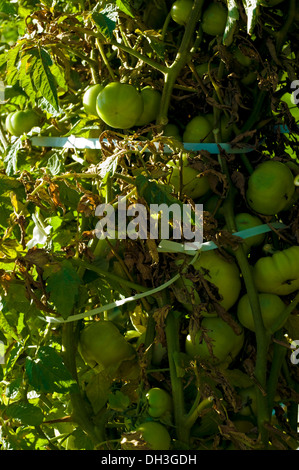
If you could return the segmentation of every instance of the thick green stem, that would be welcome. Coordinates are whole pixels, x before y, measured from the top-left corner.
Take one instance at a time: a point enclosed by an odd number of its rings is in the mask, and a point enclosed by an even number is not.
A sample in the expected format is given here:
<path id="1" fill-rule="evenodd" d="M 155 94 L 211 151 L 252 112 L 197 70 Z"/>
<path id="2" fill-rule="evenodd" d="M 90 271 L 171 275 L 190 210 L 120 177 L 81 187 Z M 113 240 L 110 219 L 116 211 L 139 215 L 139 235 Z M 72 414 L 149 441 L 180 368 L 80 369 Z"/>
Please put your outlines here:
<path id="1" fill-rule="evenodd" d="M 171 66 L 164 71 L 164 85 L 159 115 L 157 119 L 157 125 L 166 125 L 168 121 L 168 111 L 171 98 L 171 94 L 176 80 L 182 68 L 189 62 L 190 56 L 192 38 L 197 24 L 199 20 L 204 0 L 195 0 L 190 17 L 190 19 L 187 25 L 179 48 L 175 59 Z"/>
<path id="2" fill-rule="evenodd" d="M 91 414 L 88 409 L 85 401 L 79 389 L 79 384 L 78 386 L 78 391 L 70 392 L 70 397 L 73 409 L 72 418 L 79 424 L 89 437 L 95 446 L 100 442 L 104 440 L 104 433 L 97 429 L 94 425 L 91 419 Z M 76 363 L 76 353 L 77 349 L 75 328 L 77 327 L 77 323 L 64 323 L 63 328 L 62 342 L 64 353 L 64 361 L 66 366 L 72 375 L 75 381 L 78 382 Z"/>
<path id="3" fill-rule="evenodd" d="M 179 319 L 176 313 L 172 311 L 170 311 L 167 316 L 165 329 L 167 345 L 168 357 L 173 400 L 174 404 L 174 420 L 176 429 L 177 439 L 182 442 L 188 443 L 189 439 L 189 429 L 186 428 L 185 423 L 185 410 L 182 379 L 177 374 L 177 370 L 175 360 L 180 350 L 179 341 Z"/>
<path id="4" fill-rule="evenodd" d="M 262 318 L 258 293 L 255 286 L 251 268 L 242 246 L 240 246 L 235 252 L 236 259 L 242 274 L 253 315 L 256 335 L 256 356 L 255 373 L 257 397 L 258 417 L 257 415 L 258 427 L 263 442 L 267 447 L 268 441 L 268 433 L 263 424 L 269 420 L 269 411 L 266 393 L 267 383 L 267 358 L 270 338 L 265 329 Z M 235 190 L 231 183 L 226 163 L 223 158 L 221 162 L 223 170 L 228 178 L 230 185 L 230 189 L 227 197 L 224 203 L 223 208 L 225 218 L 228 229 L 233 232 L 238 230 L 236 230 L 233 208 L 234 204 L 234 196 Z"/>

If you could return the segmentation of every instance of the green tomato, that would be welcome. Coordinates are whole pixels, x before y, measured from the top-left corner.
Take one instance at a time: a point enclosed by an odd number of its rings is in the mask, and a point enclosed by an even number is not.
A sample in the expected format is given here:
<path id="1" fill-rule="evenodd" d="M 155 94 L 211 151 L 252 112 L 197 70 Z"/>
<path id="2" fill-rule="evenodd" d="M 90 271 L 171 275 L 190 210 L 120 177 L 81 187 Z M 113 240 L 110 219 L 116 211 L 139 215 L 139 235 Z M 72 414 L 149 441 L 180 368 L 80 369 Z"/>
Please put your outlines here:
<path id="1" fill-rule="evenodd" d="M 97 106 L 97 98 L 99 93 L 104 89 L 104 85 L 98 84 L 96 84 L 91 86 L 84 92 L 82 103 L 83 101 L 83 107 L 87 115 L 88 114 L 89 115 L 98 117 L 97 109 L 96 104 Z"/>
<path id="2" fill-rule="evenodd" d="M 140 92 L 143 100 L 143 110 L 141 114 L 135 123 L 136 126 L 142 126 L 147 125 L 153 121 L 155 121 L 158 115 L 160 107 L 161 99 L 161 93 L 150 86 L 145 86 L 147 87 L 142 88 Z"/>
<path id="3" fill-rule="evenodd" d="M 156 418 L 160 418 L 166 413 L 172 411 L 172 398 L 170 394 L 163 389 L 157 387 L 153 387 L 147 392 L 146 396 L 148 404 L 148 413 L 151 417 Z"/>
<path id="4" fill-rule="evenodd" d="M 144 23 L 151 29 L 161 29 L 166 19 L 168 12 L 167 6 L 164 0 L 157 2 L 154 0 L 147 2 L 145 8 L 143 18 Z"/>
<path id="5" fill-rule="evenodd" d="M 243 53 L 240 49 L 236 47 L 233 51 L 234 58 L 242 65 L 245 67 L 249 67 L 251 65 L 252 61 L 252 59 Z"/>
<path id="6" fill-rule="evenodd" d="M 204 277 L 208 281 L 215 285 L 218 289 L 219 294 L 222 298 L 219 302 L 222 307 L 228 310 L 235 304 L 239 296 L 241 289 L 241 281 L 239 268 L 234 261 L 228 261 L 218 254 L 217 250 L 209 250 L 201 253 L 198 259 L 193 264 L 194 269 L 199 271 Z"/>
<path id="7" fill-rule="evenodd" d="M 38 115 L 33 110 L 29 109 L 22 111 L 17 111 L 8 115 L 6 119 L 6 127 L 9 133 L 15 136 L 20 136 L 29 132 L 34 127 L 38 126 L 40 123 L 40 119 Z"/>
<path id="8" fill-rule="evenodd" d="M 189 165 L 186 153 L 182 158 L 182 174 L 180 174 L 180 163 L 178 162 L 174 163 L 173 161 L 168 162 L 167 166 L 170 170 L 169 183 L 174 186 L 175 191 L 179 192 L 181 188 L 183 193 L 192 199 L 195 199 L 200 197 L 207 193 L 210 188 L 208 177 L 204 175 L 199 177 L 200 173 Z"/>
<path id="9" fill-rule="evenodd" d="M 144 440 L 148 445 L 151 450 L 169 450 L 171 442 L 171 439 L 168 431 L 166 427 L 159 422 L 151 421 L 146 421 L 137 427 L 136 431 L 140 431 Z"/>
<path id="10" fill-rule="evenodd" d="M 229 324 L 219 317 L 207 317 L 202 320 L 202 327 L 206 333 L 204 337 L 201 330 L 196 333 L 194 343 L 190 335 L 186 336 L 185 347 L 186 353 L 191 357 L 195 358 L 197 357 L 203 361 L 207 361 L 215 365 L 222 365 L 226 366 L 239 354 L 244 342 L 244 332 L 241 327 L 241 334 L 236 334 Z"/>
<path id="11" fill-rule="evenodd" d="M 198 115 L 191 119 L 186 125 L 185 130 L 183 134 L 183 141 L 186 143 L 196 143 L 205 142 L 210 143 L 214 141 L 212 132 L 213 128 L 213 124 L 210 118 L 206 116 L 202 115 Z"/>
<path id="12" fill-rule="evenodd" d="M 193 0 L 176 0 L 173 4 L 170 11 L 171 18 L 178 24 L 181 25 L 187 25 L 190 15 L 194 2 Z"/>
<path id="13" fill-rule="evenodd" d="M 209 63 L 207 62 L 205 63 L 204 63 L 196 65 L 195 69 L 199 77 L 202 78 L 205 76 L 203 75 L 207 75 L 209 71 Z M 210 68 L 211 70 L 217 68 L 218 66 L 214 64 L 210 64 Z"/>
<path id="14" fill-rule="evenodd" d="M 280 317 L 286 307 L 284 303 L 278 295 L 270 293 L 260 293 L 258 294 L 261 311 L 261 315 L 266 330 L 269 330 Z M 237 315 L 240 322 L 243 326 L 252 331 L 255 332 L 255 327 L 254 320 L 250 303 L 248 294 L 244 294 L 241 298 L 238 303 L 237 310 Z M 278 329 L 283 325 L 279 325 Z"/>
<path id="15" fill-rule="evenodd" d="M 203 32 L 212 36 L 222 35 L 224 32 L 226 26 L 228 10 L 220 3 L 210 3 L 203 13 L 202 18 L 201 24 Z"/>
<path id="16" fill-rule="evenodd" d="M 264 225 L 260 218 L 252 214 L 243 212 L 235 215 L 235 221 L 236 227 L 238 232 L 262 225 Z M 265 238 L 265 234 L 258 234 L 244 239 L 243 246 L 247 254 L 252 246 L 258 246 L 262 244 Z M 226 225 L 222 228 L 227 229 Z"/>
<path id="17" fill-rule="evenodd" d="M 182 141 L 182 137 L 178 126 L 172 123 L 168 123 L 164 128 L 164 130 L 163 132 L 164 136 L 173 137 L 177 140 L 180 141 Z"/>
<path id="18" fill-rule="evenodd" d="M 143 110 L 143 100 L 141 95 L 133 85 L 117 82 L 112 82 L 107 85 L 104 88 L 97 96 L 97 113 L 102 120 L 109 126 L 114 128 L 127 129 L 133 127 Z"/>
<path id="19" fill-rule="evenodd" d="M 230 117 L 227 117 L 224 113 L 221 117 L 220 122 L 220 126 L 221 138 L 222 142 L 226 143 L 230 141 L 231 137 L 232 137 L 233 131 L 232 125 L 229 124 Z"/>
<path id="20" fill-rule="evenodd" d="M 267 256 L 259 258 L 253 267 L 253 274 L 255 285 L 259 292 L 272 293 L 279 295 L 288 295 L 299 289 L 299 246 L 292 246 L 283 250 L 275 252 L 272 256 Z"/>
<path id="21" fill-rule="evenodd" d="M 82 357 L 86 363 L 93 367 L 97 364 L 101 364 L 103 367 L 107 368 L 111 366 L 118 366 L 122 361 L 132 359 L 135 354 L 133 347 L 128 343 L 113 322 L 109 321 L 94 321 L 81 330 L 78 349 Z"/>
<path id="22" fill-rule="evenodd" d="M 272 160 L 264 162 L 257 166 L 249 178 L 246 194 L 247 203 L 255 212 L 266 215 L 274 215 L 282 211 L 289 203 L 295 191 L 294 178 L 291 171 L 288 166 L 281 162 Z"/>

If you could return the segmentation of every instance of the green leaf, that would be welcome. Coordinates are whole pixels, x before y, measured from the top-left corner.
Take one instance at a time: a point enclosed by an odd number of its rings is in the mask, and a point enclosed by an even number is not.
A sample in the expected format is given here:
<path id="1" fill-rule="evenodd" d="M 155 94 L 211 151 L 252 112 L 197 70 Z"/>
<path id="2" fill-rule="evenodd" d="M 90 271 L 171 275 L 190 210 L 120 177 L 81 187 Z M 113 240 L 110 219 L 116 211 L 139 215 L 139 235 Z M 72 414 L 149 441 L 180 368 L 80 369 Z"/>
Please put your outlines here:
<path id="1" fill-rule="evenodd" d="M 114 410 L 122 412 L 123 411 L 127 409 L 130 404 L 130 398 L 119 390 L 118 390 L 113 393 L 109 394 L 109 397 L 108 402 L 110 407 Z"/>
<path id="2" fill-rule="evenodd" d="M 258 15 L 258 8 L 259 10 L 258 0 L 241 0 L 243 1 L 243 5 L 247 16 L 247 32 L 250 36 L 252 34 L 255 27 L 257 23 Z"/>
<path id="3" fill-rule="evenodd" d="M 21 139 L 18 139 L 14 142 L 7 148 L 6 153 L 4 160 L 5 165 L 6 169 L 6 175 L 11 176 L 17 172 L 18 168 L 18 161 L 19 153 L 22 148 L 22 143 Z"/>
<path id="4" fill-rule="evenodd" d="M 37 391 L 45 393 L 65 393 L 77 391 L 77 384 L 64 364 L 61 357 L 54 348 L 48 346 L 44 346 L 39 349 L 35 358 L 28 357 L 26 358 L 25 369 L 30 385 Z"/>
<path id="5" fill-rule="evenodd" d="M 223 44 L 227 46 L 231 45 L 233 41 L 233 37 L 236 29 L 237 23 L 239 19 L 239 12 L 238 5 L 236 1 L 237 0 L 227 0 L 228 15 L 225 30 L 223 36 Z"/>
<path id="6" fill-rule="evenodd" d="M 86 387 L 86 395 L 92 406 L 93 410 L 95 414 L 99 412 L 105 405 L 108 399 L 113 378 L 112 380 L 111 376 L 104 370 L 102 370 L 91 378 Z"/>
<path id="7" fill-rule="evenodd" d="M 102 13 L 97 12 L 93 12 L 92 14 L 92 18 L 94 22 L 98 28 L 100 32 L 107 41 L 109 41 L 114 38 L 113 37 L 113 32 L 115 28 L 116 24 L 116 21 L 109 18 L 110 17 L 106 15 L 105 16 L 104 11 L 104 9 Z"/>
<path id="8" fill-rule="evenodd" d="M 47 51 L 43 48 L 37 47 L 38 48 L 33 48 L 28 51 L 29 59 L 26 58 L 29 68 L 28 73 L 30 73 L 32 82 L 35 88 L 41 96 L 45 98 L 53 107 L 57 111 L 59 108 L 57 90 L 57 86 L 55 78 L 51 71 L 51 68 L 53 64 L 51 57 Z"/>
<path id="9" fill-rule="evenodd" d="M 131 7 L 128 1 L 129 0 L 116 0 L 116 4 L 120 10 L 129 16 L 134 17 Z"/>
<path id="10" fill-rule="evenodd" d="M 47 281 L 46 291 L 50 294 L 50 300 L 55 306 L 58 312 L 66 319 L 71 314 L 78 296 L 78 292 L 81 280 L 75 269 L 70 261 L 65 260 L 60 263 L 52 263 L 45 268 L 44 277 Z"/>
<path id="11" fill-rule="evenodd" d="M 5 412 L 8 417 L 14 420 L 26 425 L 37 426 L 41 424 L 43 420 L 43 414 L 42 410 L 38 407 L 30 403 L 26 402 L 20 402 L 22 401 L 13 403 L 6 408 Z"/>

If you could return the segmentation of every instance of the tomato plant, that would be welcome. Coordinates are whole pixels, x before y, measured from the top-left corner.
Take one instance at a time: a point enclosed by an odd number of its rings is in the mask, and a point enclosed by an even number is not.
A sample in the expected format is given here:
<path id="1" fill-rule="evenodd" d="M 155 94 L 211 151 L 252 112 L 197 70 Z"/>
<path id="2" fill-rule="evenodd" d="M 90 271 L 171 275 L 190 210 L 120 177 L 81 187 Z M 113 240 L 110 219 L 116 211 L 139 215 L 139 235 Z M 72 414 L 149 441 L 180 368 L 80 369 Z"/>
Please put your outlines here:
<path id="1" fill-rule="evenodd" d="M 100 465 L 128 450 L 150 450 L 184 454 L 201 450 L 298 450 L 298 368 L 297 360 L 299 282 L 298 261 L 298 109 L 294 87 L 299 74 L 298 9 L 295 1 L 172 0 L 46 1 L 7 2 L 1 1 L 0 96 L 0 326 L 0 450 L 96 450 Z M 202 242 L 193 248 L 180 216 L 186 207 L 195 215 L 202 207 Z M 238 239 L 233 235 L 251 227 L 264 234 Z M 180 223 L 179 239 L 174 229 Z M 108 238 L 97 238 L 105 231 Z"/>
<path id="2" fill-rule="evenodd" d="M 97 112 L 101 119 L 108 125 L 114 128 L 128 129 L 134 126 L 143 110 L 143 100 L 141 95 L 133 85 L 117 82 L 111 82 L 105 86 L 103 90 L 97 95 Z"/>

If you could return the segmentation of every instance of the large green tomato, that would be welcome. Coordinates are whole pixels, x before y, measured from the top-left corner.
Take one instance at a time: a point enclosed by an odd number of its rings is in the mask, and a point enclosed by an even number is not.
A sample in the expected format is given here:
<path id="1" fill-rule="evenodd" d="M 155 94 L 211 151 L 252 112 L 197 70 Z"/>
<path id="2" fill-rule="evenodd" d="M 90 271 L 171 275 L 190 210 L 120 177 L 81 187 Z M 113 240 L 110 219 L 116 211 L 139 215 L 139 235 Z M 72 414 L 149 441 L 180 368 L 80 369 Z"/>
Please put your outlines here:
<path id="1" fill-rule="evenodd" d="M 203 331 L 200 330 L 196 333 L 194 343 L 190 335 L 186 336 L 185 347 L 186 353 L 191 357 L 195 358 L 197 357 L 203 361 L 207 361 L 216 365 L 220 365 L 228 366 L 240 351 L 244 342 L 244 332 L 242 328 L 240 334 L 236 334 L 230 325 L 221 318 L 219 317 L 205 317 L 202 322 L 202 327 L 206 333 L 203 337 Z"/>
<path id="2" fill-rule="evenodd" d="M 227 16 L 228 12 L 226 8 L 220 3 L 210 3 L 203 13 L 202 18 L 201 24 L 203 32 L 213 36 L 222 35 L 224 32 L 227 20 Z"/>
<path id="3" fill-rule="evenodd" d="M 210 143 L 214 141 L 212 132 L 213 128 L 213 124 L 210 118 L 206 116 L 202 115 L 198 115 L 191 119 L 187 124 L 184 131 L 183 136 L 183 141 L 186 143 L 195 143 L 206 142 Z"/>
<path id="4" fill-rule="evenodd" d="M 136 431 L 140 431 L 144 440 L 148 445 L 151 450 L 169 450 L 171 442 L 171 439 L 168 431 L 166 427 L 160 423 L 155 421 L 146 421 L 137 427 Z"/>
<path id="5" fill-rule="evenodd" d="M 271 293 L 260 293 L 258 294 L 261 311 L 261 315 L 266 330 L 272 329 L 272 327 L 280 317 L 286 307 L 284 303 L 278 295 Z M 254 320 L 250 303 L 248 294 L 244 294 L 241 298 L 238 303 L 237 310 L 237 315 L 240 322 L 243 326 L 252 331 L 255 332 L 255 327 Z M 278 329 L 283 325 L 279 325 L 277 329 Z"/>
<path id="6" fill-rule="evenodd" d="M 128 129 L 134 126 L 143 110 L 143 100 L 141 95 L 133 85 L 117 82 L 112 82 L 107 85 L 104 88 L 97 96 L 97 113 L 102 120 L 110 127 L 122 129 Z"/>
<path id="7" fill-rule="evenodd" d="M 249 387 L 240 389 L 238 393 L 241 399 L 241 404 L 242 408 L 239 412 L 240 415 L 245 416 L 256 415 L 257 413 L 257 398 L 255 386 L 251 386 Z"/>
<path id="8" fill-rule="evenodd" d="M 157 387 L 153 387 L 147 392 L 146 396 L 148 404 L 148 413 L 151 417 L 156 418 L 160 418 L 168 412 L 171 412 L 173 404 L 171 395 L 163 389 Z"/>
<path id="9" fill-rule="evenodd" d="M 34 127 L 38 126 L 40 123 L 40 117 L 36 114 L 34 110 L 28 109 L 23 111 L 17 111 L 8 115 L 6 119 L 6 127 L 9 133 L 15 136 L 20 136 L 29 132 Z"/>
<path id="10" fill-rule="evenodd" d="M 228 310 L 235 304 L 239 296 L 241 289 L 241 281 L 239 268 L 235 262 L 226 260 L 218 254 L 216 250 L 209 250 L 201 253 L 197 261 L 194 261 L 193 268 L 203 274 L 205 279 L 215 285 L 218 289 L 219 295 L 223 298 L 219 302 L 222 307 Z"/>
<path id="11" fill-rule="evenodd" d="M 247 202 L 251 209 L 252 209 L 258 213 L 266 215 L 274 215 L 282 211 L 289 203 L 295 191 L 294 178 L 290 169 L 283 162 L 272 160 L 264 162 L 257 166 L 249 178 L 246 194 Z"/>
<path id="12" fill-rule="evenodd" d="M 81 355 L 87 364 L 93 367 L 97 364 L 101 364 L 105 368 L 112 366 L 118 366 L 122 361 L 132 359 L 135 354 L 134 348 L 128 343 L 112 321 L 94 321 L 81 330 L 78 348 Z"/>
<path id="13" fill-rule="evenodd" d="M 97 84 L 90 86 L 85 92 L 83 96 L 83 101 L 82 99 L 84 109 L 87 114 L 93 116 L 98 117 L 96 105 L 97 105 L 97 97 L 99 93 L 103 90 L 104 86 L 104 85 L 100 84 Z"/>
<path id="14" fill-rule="evenodd" d="M 193 0 L 176 0 L 173 4 L 170 11 L 171 18 L 177 23 L 185 26 L 188 22 L 188 21 L 194 2 Z"/>
<path id="15" fill-rule="evenodd" d="M 272 256 L 267 256 L 259 258 L 253 267 L 253 274 L 255 285 L 259 292 L 272 293 L 279 295 L 288 295 L 299 289 L 299 246 L 296 245 L 274 253 Z"/>
<path id="16" fill-rule="evenodd" d="M 181 188 L 183 194 L 184 194 L 192 199 L 196 199 L 202 196 L 207 193 L 210 188 L 208 177 L 206 175 L 200 176 L 199 172 L 193 168 L 189 166 L 188 159 L 185 153 L 182 158 L 182 172 L 180 172 L 180 166 L 179 162 L 174 163 L 173 161 L 169 161 L 167 165 L 170 170 L 169 183 L 174 186 L 176 192 L 179 192 Z"/>
<path id="17" fill-rule="evenodd" d="M 155 121 L 158 115 L 160 107 L 161 99 L 161 93 L 157 90 L 149 86 L 145 86 L 147 87 L 142 88 L 140 92 L 143 100 L 143 110 L 141 114 L 135 123 L 136 126 L 143 126 Z"/>

